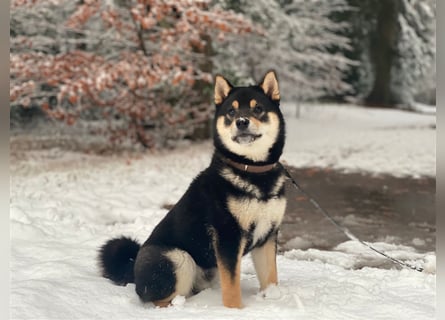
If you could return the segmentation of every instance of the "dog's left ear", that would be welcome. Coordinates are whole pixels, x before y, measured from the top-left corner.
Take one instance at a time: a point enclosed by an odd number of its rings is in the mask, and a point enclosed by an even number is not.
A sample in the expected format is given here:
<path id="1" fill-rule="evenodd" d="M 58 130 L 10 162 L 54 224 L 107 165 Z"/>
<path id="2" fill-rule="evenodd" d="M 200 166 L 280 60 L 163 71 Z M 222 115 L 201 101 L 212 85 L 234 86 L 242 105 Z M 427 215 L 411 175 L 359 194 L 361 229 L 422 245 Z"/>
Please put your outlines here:
<path id="1" fill-rule="evenodd" d="M 275 72 L 272 70 L 267 72 L 262 81 L 259 85 L 263 90 L 265 94 L 271 98 L 272 100 L 276 101 L 280 100 L 280 95 L 278 83 L 277 78 Z"/>

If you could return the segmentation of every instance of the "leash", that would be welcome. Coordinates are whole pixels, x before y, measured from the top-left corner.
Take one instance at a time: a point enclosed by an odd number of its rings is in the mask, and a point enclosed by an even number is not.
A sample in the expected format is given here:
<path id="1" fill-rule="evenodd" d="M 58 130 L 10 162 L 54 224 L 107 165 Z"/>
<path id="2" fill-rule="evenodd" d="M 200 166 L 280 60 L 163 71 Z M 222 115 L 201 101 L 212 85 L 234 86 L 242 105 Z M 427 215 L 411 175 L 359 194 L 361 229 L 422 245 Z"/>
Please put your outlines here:
<path id="1" fill-rule="evenodd" d="M 353 234 L 345 227 L 339 224 L 327 211 L 322 208 L 319 204 L 308 192 L 304 191 L 301 187 L 295 180 L 289 172 L 284 166 L 283 164 L 279 163 L 279 164 L 283 169 L 286 175 L 291 181 L 295 188 L 307 197 L 313 206 L 317 209 L 339 230 L 347 236 L 350 240 L 357 241 L 377 253 L 383 256 L 393 262 L 400 265 L 400 266 L 409 268 L 416 271 L 421 272 L 424 270 L 422 267 L 418 267 L 407 263 L 392 257 L 379 250 L 375 248 L 369 244 L 363 241 L 358 238 Z"/>

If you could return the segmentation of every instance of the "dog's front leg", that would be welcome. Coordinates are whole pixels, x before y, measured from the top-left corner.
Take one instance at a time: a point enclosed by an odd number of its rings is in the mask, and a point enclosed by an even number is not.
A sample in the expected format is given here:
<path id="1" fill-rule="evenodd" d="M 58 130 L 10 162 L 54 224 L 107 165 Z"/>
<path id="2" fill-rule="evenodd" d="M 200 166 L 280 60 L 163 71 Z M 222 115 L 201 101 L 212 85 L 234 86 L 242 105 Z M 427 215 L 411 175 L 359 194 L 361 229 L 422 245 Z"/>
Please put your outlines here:
<path id="1" fill-rule="evenodd" d="M 220 277 L 222 293 L 222 298 L 224 306 L 232 308 L 243 308 L 242 302 L 240 282 L 241 264 L 241 260 L 245 246 L 245 240 L 241 239 L 236 243 L 232 239 L 227 242 L 221 239 L 217 242 L 216 251 L 217 265 Z"/>
<path id="2" fill-rule="evenodd" d="M 271 284 L 277 284 L 278 282 L 277 274 L 276 257 L 276 238 L 277 240 L 276 234 L 271 236 L 263 246 L 256 248 L 252 250 L 251 255 L 260 285 L 260 290 L 264 290 Z"/>

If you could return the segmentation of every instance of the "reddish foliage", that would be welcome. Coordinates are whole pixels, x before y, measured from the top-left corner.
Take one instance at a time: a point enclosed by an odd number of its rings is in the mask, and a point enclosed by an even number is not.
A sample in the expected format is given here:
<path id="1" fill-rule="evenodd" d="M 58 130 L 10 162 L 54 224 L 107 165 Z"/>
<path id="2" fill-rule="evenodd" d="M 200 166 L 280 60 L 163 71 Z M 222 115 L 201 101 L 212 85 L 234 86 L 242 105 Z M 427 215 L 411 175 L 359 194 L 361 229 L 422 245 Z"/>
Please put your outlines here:
<path id="1" fill-rule="evenodd" d="M 10 104 L 28 106 L 32 103 L 39 106 L 51 117 L 72 124 L 87 111 L 101 109 L 99 113 L 108 123 L 106 131 L 110 133 L 112 142 L 119 142 L 125 137 L 130 137 L 148 147 L 154 147 L 170 136 L 185 134 L 207 121 L 210 101 L 202 98 L 203 92 L 196 92 L 195 83 L 211 82 L 211 73 L 201 70 L 202 59 L 210 59 L 203 54 L 207 45 L 211 45 L 205 41 L 207 35 L 226 33 L 245 33 L 253 31 L 253 26 L 238 15 L 230 12 L 209 8 L 207 1 L 170 1 L 152 0 L 124 1 L 124 6 L 108 6 L 109 1 L 85 0 L 80 5 L 67 1 L 35 1 L 16 0 L 11 3 L 11 16 L 22 10 L 44 10 L 46 5 L 53 10 L 70 5 L 75 7 L 60 28 L 63 35 L 74 37 L 67 43 L 74 43 L 63 50 L 50 52 L 34 49 L 34 38 L 25 36 L 18 37 L 12 43 L 10 58 Z"/>

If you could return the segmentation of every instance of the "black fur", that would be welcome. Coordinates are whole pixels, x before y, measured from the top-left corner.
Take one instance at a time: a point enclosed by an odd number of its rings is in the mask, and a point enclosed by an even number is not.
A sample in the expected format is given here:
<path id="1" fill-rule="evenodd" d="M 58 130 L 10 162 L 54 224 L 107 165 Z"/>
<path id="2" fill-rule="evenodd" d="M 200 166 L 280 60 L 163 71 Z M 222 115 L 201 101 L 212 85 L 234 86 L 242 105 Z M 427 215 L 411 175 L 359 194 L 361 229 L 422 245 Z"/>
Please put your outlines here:
<path id="1" fill-rule="evenodd" d="M 210 165 L 194 179 L 183 196 L 155 228 L 141 248 L 135 241 L 124 237 L 108 241 L 100 250 L 99 258 L 103 276 L 118 284 L 135 282 L 137 293 L 142 301 L 159 301 L 169 298 L 175 292 L 177 280 L 176 267 L 166 254 L 172 250 L 179 249 L 188 253 L 196 265 L 209 279 L 214 275 L 218 257 L 234 278 L 240 245 L 243 238 L 246 244 L 243 255 L 271 240 L 275 242 L 279 226 L 271 219 L 268 229 L 262 230 L 262 236 L 254 240 L 253 236 L 257 226 L 255 222 L 243 229 L 236 217 L 228 208 L 228 199 L 246 200 L 253 199 L 259 203 L 266 203 L 273 199 L 284 198 L 284 185 L 277 184 L 284 176 L 281 166 L 276 166 L 269 171 L 261 173 L 246 172 L 231 166 L 226 159 L 249 165 L 264 165 L 278 162 L 284 146 L 285 130 L 283 117 L 279 109 L 279 101 L 271 99 L 260 86 L 231 88 L 229 95 L 216 105 L 214 128 L 214 143 L 215 149 Z M 219 117 L 226 117 L 234 99 L 241 105 L 237 111 L 242 117 L 255 117 L 255 122 L 267 124 L 270 120 L 267 115 L 273 113 L 279 121 L 277 137 L 268 148 L 267 158 L 258 162 L 235 153 L 225 146 L 216 129 L 216 122 Z M 256 193 L 251 190 L 241 187 L 222 174 L 228 171 L 233 175 L 255 187 Z M 252 98 L 259 102 L 264 109 L 263 115 L 253 114 L 249 102 Z M 199 288 L 194 287 L 192 293 L 198 292 Z"/>
<path id="2" fill-rule="evenodd" d="M 134 274 L 133 270 L 136 257 L 141 245 L 134 240 L 126 237 L 120 237 L 108 241 L 99 249 L 99 257 L 98 259 L 103 277 L 110 279 L 116 284 L 123 285 L 134 282 Z"/>
<path id="3" fill-rule="evenodd" d="M 169 296 L 174 292 L 176 280 L 174 265 L 168 258 L 163 255 L 164 248 L 152 245 L 142 247 L 138 254 L 138 265 L 134 270 L 137 275 L 136 291 L 140 298 L 144 302 L 157 301 Z"/>

